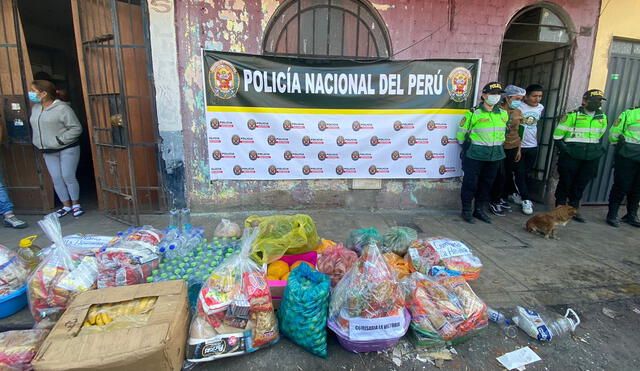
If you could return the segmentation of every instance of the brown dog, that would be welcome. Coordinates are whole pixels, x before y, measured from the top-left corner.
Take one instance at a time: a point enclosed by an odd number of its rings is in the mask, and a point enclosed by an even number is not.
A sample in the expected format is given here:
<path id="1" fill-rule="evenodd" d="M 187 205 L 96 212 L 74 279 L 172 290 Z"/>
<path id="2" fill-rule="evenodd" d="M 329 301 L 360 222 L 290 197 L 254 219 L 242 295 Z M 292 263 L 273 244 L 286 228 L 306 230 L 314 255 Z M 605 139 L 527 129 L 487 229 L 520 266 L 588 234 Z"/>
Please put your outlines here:
<path id="1" fill-rule="evenodd" d="M 545 238 L 551 237 L 557 240 L 555 233 L 558 225 L 565 225 L 577 214 L 577 210 L 573 207 L 566 205 L 562 205 L 557 207 L 551 212 L 539 214 L 532 217 L 527 221 L 526 226 L 527 231 L 532 232 L 539 232 L 543 234 Z"/>

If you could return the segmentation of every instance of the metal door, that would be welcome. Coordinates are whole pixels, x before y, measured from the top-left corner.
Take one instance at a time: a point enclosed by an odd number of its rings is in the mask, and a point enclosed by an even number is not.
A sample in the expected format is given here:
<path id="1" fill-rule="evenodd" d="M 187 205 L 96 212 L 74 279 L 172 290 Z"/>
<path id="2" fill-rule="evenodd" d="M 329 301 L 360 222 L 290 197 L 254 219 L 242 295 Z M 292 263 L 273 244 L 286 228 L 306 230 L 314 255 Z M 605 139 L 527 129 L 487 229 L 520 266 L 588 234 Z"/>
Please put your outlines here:
<path id="1" fill-rule="evenodd" d="M 90 127 L 93 152 L 96 160 L 102 206 L 109 217 L 128 224 L 140 225 L 140 212 L 162 212 L 165 207 L 165 199 L 162 190 L 158 159 L 158 137 L 149 41 L 147 1 L 135 0 L 75 0 L 72 5 L 80 61 Z"/>
<path id="2" fill-rule="evenodd" d="M 610 127 L 621 112 L 633 106 L 640 104 L 640 42 L 633 42 L 625 40 L 612 40 L 609 61 L 608 76 L 605 93 L 608 100 L 603 105 Z M 613 183 L 613 171 L 614 147 L 607 145 L 607 151 L 600 161 L 598 175 L 585 190 L 583 202 L 587 204 L 607 204 L 609 191 Z M 603 139 L 603 143 L 608 143 L 608 130 Z"/>
<path id="3" fill-rule="evenodd" d="M 31 144 L 30 107 L 27 97 L 28 85 L 32 79 L 28 56 L 26 52 L 24 37 L 18 13 L 17 0 L 0 0 L 0 122 L 4 137 L 3 143 L 0 143 L 0 174 L 14 204 L 14 208 L 24 212 L 49 212 L 53 207 L 53 189 L 50 178 L 44 169 L 44 163 L 41 153 Z"/>
<path id="4" fill-rule="evenodd" d="M 549 179 L 553 173 L 554 153 L 553 131 L 558 121 L 563 115 L 567 99 L 567 91 L 570 71 L 569 64 L 571 57 L 571 45 L 562 47 L 516 60 L 510 62 L 507 73 L 508 83 L 523 87 L 533 84 L 540 84 L 545 88 L 542 103 L 545 108 L 543 115 L 538 124 L 538 157 L 530 175 L 532 199 L 539 202 L 545 202 L 547 196 Z"/>

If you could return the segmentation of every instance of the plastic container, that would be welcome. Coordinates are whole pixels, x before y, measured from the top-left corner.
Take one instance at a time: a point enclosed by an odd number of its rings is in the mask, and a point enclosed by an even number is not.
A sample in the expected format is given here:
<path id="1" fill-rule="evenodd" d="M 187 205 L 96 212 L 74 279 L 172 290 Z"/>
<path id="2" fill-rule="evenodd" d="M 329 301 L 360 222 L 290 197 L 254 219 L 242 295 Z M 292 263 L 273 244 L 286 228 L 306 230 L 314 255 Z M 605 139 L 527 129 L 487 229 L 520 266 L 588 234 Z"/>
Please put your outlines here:
<path id="1" fill-rule="evenodd" d="M 342 347 L 351 352 L 360 353 L 380 351 L 392 348 L 397 344 L 401 337 L 389 339 L 366 341 L 350 341 L 347 334 L 336 324 L 330 319 L 328 321 L 328 326 L 337 336 L 339 342 Z M 405 308 L 404 313 L 405 322 L 404 327 L 404 332 L 407 331 L 411 322 L 411 317 L 408 310 Z"/>
<path id="2" fill-rule="evenodd" d="M 28 237 L 21 239 L 19 243 L 19 247 L 17 251 L 17 255 L 21 257 L 27 264 L 27 265 L 32 272 L 40 263 L 40 259 L 38 255 L 42 249 L 38 246 L 33 244 L 33 240 L 34 240 L 39 236 L 33 235 Z"/>
<path id="3" fill-rule="evenodd" d="M 283 261 L 290 266 L 294 263 L 298 261 L 304 261 L 309 263 L 315 268 L 318 259 L 318 255 L 316 251 L 312 251 L 304 254 L 292 255 L 286 255 L 282 256 L 279 260 Z M 284 289 L 287 285 L 287 280 L 268 280 L 268 282 L 273 300 L 278 300 L 277 304 L 279 305 L 279 300 L 282 299 Z M 265 273 L 267 269 L 267 265 L 263 265 Z"/>
<path id="4" fill-rule="evenodd" d="M 10 316 L 16 313 L 22 309 L 27 306 L 27 286 L 25 285 L 13 293 L 8 295 L 0 297 L 0 318 L 5 318 Z"/>

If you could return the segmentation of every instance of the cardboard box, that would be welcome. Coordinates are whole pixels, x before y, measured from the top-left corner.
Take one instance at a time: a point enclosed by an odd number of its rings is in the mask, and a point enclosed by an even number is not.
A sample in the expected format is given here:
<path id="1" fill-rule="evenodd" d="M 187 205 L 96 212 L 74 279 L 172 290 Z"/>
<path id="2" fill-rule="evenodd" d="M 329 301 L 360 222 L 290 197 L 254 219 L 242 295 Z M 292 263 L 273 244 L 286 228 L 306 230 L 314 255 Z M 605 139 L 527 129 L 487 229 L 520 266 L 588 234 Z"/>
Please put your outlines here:
<path id="1" fill-rule="evenodd" d="M 32 363 L 35 370 L 153 370 L 180 370 L 183 364 L 189 321 L 189 310 L 186 283 L 180 280 L 102 289 L 84 292 L 75 297 L 40 348 Z M 158 297 L 154 306 L 150 311 L 146 323 L 140 323 L 139 326 L 87 334 L 80 331 L 90 306 L 94 304 L 115 303 L 145 297 Z"/>

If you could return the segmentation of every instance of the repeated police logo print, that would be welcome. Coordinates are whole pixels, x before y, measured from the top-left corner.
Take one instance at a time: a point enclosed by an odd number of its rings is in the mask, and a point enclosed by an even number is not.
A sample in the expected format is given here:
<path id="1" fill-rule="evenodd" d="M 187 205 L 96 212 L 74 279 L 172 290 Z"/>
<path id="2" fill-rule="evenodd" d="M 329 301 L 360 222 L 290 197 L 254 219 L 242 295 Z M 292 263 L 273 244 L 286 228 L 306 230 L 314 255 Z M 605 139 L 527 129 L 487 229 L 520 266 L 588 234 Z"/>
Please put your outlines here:
<path id="1" fill-rule="evenodd" d="M 377 145 L 379 142 L 379 138 L 376 136 L 372 136 L 370 140 L 371 147 L 372 146 L 377 146 Z"/>
<path id="2" fill-rule="evenodd" d="M 302 169 L 302 173 L 305 175 L 309 175 L 311 171 L 311 169 L 309 165 L 304 165 Z"/>
<path id="3" fill-rule="evenodd" d="M 277 167 L 274 165 L 270 165 L 268 168 L 268 173 L 271 175 L 275 175 L 277 172 Z"/>
<path id="4" fill-rule="evenodd" d="M 242 173 L 242 167 L 239 165 L 235 165 L 233 168 L 233 173 L 236 175 L 241 175 Z"/>
<path id="5" fill-rule="evenodd" d="M 396 150 L 391 153 L 391 159 L 394 161 L 398 160 L 400 158 L 400 154 L 399 151 Z"/>
<path id="6" fill-rule="evenodd" d="M 327 156 L 325 151 L 320 151 L 318 154 L 318 158 L 320 161 L 324 161 L 325 160 Z"/>
<path id="7" fill-rule="evenodd" d="M 252 130 L 256 129 L 257 125 L 256 121 L 254 119 L 250 119 L 249 121 L 248 119 L 247 125 L 248 129 Z"/>
<path id="8" fill-rule="evenodd" d="M 335 170 L 337 175 L 343 175 L 344 171 L 344 167 L 342 165 L 338 165 Z"/>
<path id="9" fill-rule="evenodd" d="M 214 118 L 210 120 L 210 127 L 215 130 L 220 128 L 220 123 L 218 119 Z"/>
<path id="10" fill-rule="evenodd" d="M 221 159 L 222 158 L 222 154 L 221 151 L 217 150 L 214 150 L 212 154 L 213 159 L 217 161 Z"/>
<path id="11" fill-rule="evenodd" d="M 360 153 L 357 151 L 353 151 L 351 155 L 351 157 L 353 161 L 357 161 L 360 157 Z"/>
<path id="12" fill-rule="evenodd" d="M 434 156 L 433 152 L 429 150 L 430 151 L 426 151 L 424 156 L 427 161 L 429 161 L 434 158 L 432 157 Z"/>
<path id="13" fill-rule="evenodd" d="M 413 166 L 412 165 L 408 165 L 405 170 L 406 174 L 408 175 L 412 175 L 414 172 L 415 171 Z"/>
<path id="14" fill-rule="evenodd" d="M 276 144 L 276 140 L 277 140 L 275 136 L 273 135 L 269 135 L 267 138 L 267 143 L 272 146 Z"/>
<path id="15" fill-rule="evenodd" d="M 321 131 L 325 131 L 327 127 L 326 121 L 322 120 L 318 122 L 318 129 Z"/>
<path id="16" fill-rule="evenodd" d="M 255 150 L 251 150 L 248 155 L 250 160 L 255 161 L 258 157 L 258 155 L 256 151 Z"/>
<path id="17" fill-rule="evenodd" d="M 283 155 L 284 159 L 288 161 L 292 159 L 293 155 L 291 151 L 287 150 L 288 151 L 285 151 Z"/>
<path id="18" fill-rule="evenodd" d="M 338 136 L 336 140 L 337 145 L 339 146 L 343 146 L 345 143 L 345 138 L 342 136 Z"/>
<path id="19" fill-rule="evenodd" d="M 369 174 L 371 175 L 375 175 L 377 172 L 377 167 L 375 165 L 371 165 L 368 169 Z"/>
<path id="20" fill-rule="evenodd" d="M 458 103 L 461 102 L 466 101 L 470 94 L 472 87 L 472 77 L 471 73 L 467 68 L 461 67 L 457 67 L 452 70 L 447 79 L 447 89 L 449 93 L 451 100 Z"/>
<path id="21" fill-rule="evenodd" d="M 437 125 L 436 124 L 433 120 L 430 120 L 427 124 L 427 128 L 430 132 L 431 131 L 435 130 Z"/>
<path id="22" fill-rule="evenodd" d="M 402 128 L 402 123 L 399 121 L 395 121 L 393 125 L 393 129 L 396 131 L 400 131 Z"/>
<path id="23" fill-rule="evenodd" d="M 408 145 L 410 146 L 414 146 L 416 143 L 416 137 L 412 135 L 408 138 Z"/>
<path id="24" fill-rule="evenodd" d="M 291 130 L 292 126 L 292 124 L 290 120 L 285 120 L 283 123 L 283 128 L 286 132 L 287 131 Z"/>
<path id="25" fill-rule="evenodd" d="M 445 165 L 441 165 L 439 168 L 439 172 L 442 176 L 443 175 L 446 173 L 446 167 Z"/>
<path id="26" fill-rule="evenodd" d="M 309 136 L 304 136 L 302 139 L 302 144 L 305 146 L 309 146 L 311 142 L 311 140 Z"/>
<path id="27" fill-rule="evenodd" d="M 224 60 L 219 60 L 210 67 L 208 76 L 210 88 L 215 96 L 222 99 L 229 99 L 235 96 L 240 85 L 239 75 L 235 67 L 230 63 Z"/>
<path id="28" fill-rule="evenodd" d="M 239 145 L 241 141 L 240 136 L 238 135 L 233 135 L 231 138 L 231 140 L 232 144 L 237 145 Z"/>
<path id="29" fill-rule="evenodd" d="M 448 136 L 444 135 L 441 139 L 441 143 L 444 147 L 445 146 L 449 143 L 449 139 Z"/>
<path id="30" fill-rule="evenodd" d="M 352 123 L 352 127 L 353 131 L 357 131 L 356 132 L 360 130 L 361 128 L 361 123 L 360 125 L 359 121 L 355 121 Z"/>

